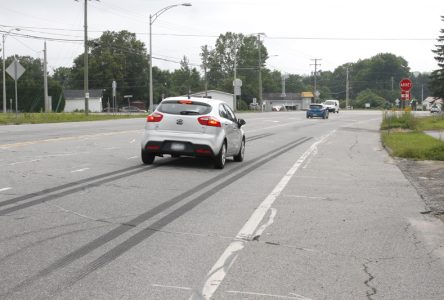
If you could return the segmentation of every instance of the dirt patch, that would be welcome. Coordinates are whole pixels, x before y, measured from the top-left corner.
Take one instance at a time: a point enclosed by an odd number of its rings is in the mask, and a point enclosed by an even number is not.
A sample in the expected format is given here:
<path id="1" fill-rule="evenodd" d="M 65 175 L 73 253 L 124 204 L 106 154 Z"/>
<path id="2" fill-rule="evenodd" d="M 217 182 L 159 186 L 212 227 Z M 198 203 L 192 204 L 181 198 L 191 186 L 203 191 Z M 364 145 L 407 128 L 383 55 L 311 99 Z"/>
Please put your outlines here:
<path id="1" fill-rule="evenodd" d="M 400 169 L 416 189 L 426 204 L 426 210 L 421 213 L 434 215 L 439 218 L 444 222 L 444 161 L 416 161 L 404 159 L 394 159 Z"/>

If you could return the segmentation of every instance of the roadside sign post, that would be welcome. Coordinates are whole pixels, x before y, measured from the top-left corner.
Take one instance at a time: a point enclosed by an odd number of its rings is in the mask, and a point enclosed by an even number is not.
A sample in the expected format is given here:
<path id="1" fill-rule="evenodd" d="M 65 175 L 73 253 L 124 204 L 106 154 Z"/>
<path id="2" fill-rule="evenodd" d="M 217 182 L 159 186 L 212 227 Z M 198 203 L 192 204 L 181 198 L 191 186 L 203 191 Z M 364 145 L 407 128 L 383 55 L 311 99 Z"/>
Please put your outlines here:
<path id="1" fill-rule="evenodd" d="M 16 58 L 13 59 L 15 60 L 11 64 L 6 70 L 7 73 L 14 79 L 15 83 L 15 104 L 16 118 L 18 115 L 18 100 L 17 83 L 18 79 L 22 76 L 26 69 L 22 66 Z"/>
<path id="2" fill-rule="evenodd" d="M 117 112 L 116 107 L 116 88 L 117 86 L 116 81 L 113 81 L 112 84 L 112 98 L 113 96 L 112 101 L 113 109 L 114 113 Z"/>
<path id="3" fill-rule="evenodd" d="M 237 109 L 237 96 L 239 96 L 241 95 L 241 91 L 242 83 L 241 79 L 236 78 L 236 79 L 233 80 L 233 84 L 234 90 L 233 105 L 235 112 Z"/>
<path id="4" fill-rule="evenodd" d="M 404 108 L 406 107 L 405 102 L 411 100 L 411 95 L 410 91 L 413 85 L 411 80 L 407 78 L 405 78 L 400 81 L 401 98 L 402 102 L 402 108 Z"/>

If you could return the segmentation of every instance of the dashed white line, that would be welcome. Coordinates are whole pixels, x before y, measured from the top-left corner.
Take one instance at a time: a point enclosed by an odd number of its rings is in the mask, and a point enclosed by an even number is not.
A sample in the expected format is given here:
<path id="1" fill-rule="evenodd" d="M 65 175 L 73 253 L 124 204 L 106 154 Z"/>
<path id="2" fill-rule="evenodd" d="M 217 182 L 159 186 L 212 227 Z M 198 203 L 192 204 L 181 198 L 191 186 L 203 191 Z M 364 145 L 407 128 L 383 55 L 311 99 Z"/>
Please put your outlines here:
<path id="1" fill-rule="evenodd" d="M 88 168 L 84 168 L 80 169 L 71 171 L 71 173 L 82 172 L 90 169 Z"/>
<path id="2" fill-rule="evenodd" d="M 24 161 L 16 162 L 8 164 L 10 166 L 21 164 L 34 162 L 41 161 L 38 159 L 34 159 L 32 160 Z"/>
<path id="3" fill-rule="evenodd" d="M 126 159 L 128 159 L 128 160 L 137 158 L 139 156 L 133 156 Z"/>
<path id="4" fill-rule="evenodd" d="M 12 189 L 11 187 L 7 187 L 3 188 L 0 188 L 0 192 L 6 191 Z"/>
<path id="5" fill-rule="evenodd" d="M 134 139 L 130 141 L 130 144 L 134 143 L 136 140 Z"/>
<path id="6" fill-rule="evenodd" d="M 241 250 L 245 247 L 246 243 L 252 239 L 257 228 L 275 201 L 285 188 L 298 169 L 311 154 L 317 149 L 318 145 L 324 142 L 336 130 L 334 130 L 322 137 L 317 141 L 311 145 L 309 149 L 299 158 L 282 178 L 272 191 L 256 209 L 238 233 L 235 239 L 225 250 L 215 264 L 210 270 L 201 290 L 194 293 L 189 299 L 196 299 L 196 297 L 202 297 L 210 300 L 224 279 L 227 273 L 237 258 Z"/>
<path id="7" fill-rule="evenodd" d="M 191 288 L 187 287 L 174 286 L 164 285 L 156 284 L 152 284 L 153 287 L 167 288 L 176 289 L 187 290 L 191 290 Z"/>

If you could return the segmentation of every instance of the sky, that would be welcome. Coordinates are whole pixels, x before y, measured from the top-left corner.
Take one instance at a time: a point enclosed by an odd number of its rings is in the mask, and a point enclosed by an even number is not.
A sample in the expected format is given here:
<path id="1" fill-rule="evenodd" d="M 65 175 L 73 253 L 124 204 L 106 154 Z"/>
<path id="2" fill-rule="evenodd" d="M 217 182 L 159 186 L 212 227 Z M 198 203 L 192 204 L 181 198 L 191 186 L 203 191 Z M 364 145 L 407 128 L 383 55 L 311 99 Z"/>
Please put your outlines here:
<path id="1" fill-rule="evenodd" d="M 307 75 L 314 71 L 313 59 L 318 59 L 318 70 L 331 71 L 343 64 L 369 58 L 379 53 L 392 53 L 406 59 L 412 72 L 429 72 L 438 68 L 431 51 L 435 46 L 437 38 L 444 24 L 439 16 L 444 16 L 444 0 L 373 0 L 369 1 L 349 0 L 191 0 L 180 1 L 152 0 L 90 0 L 88 4 L 88 39 L 98 38 L 104 30 L 115 31 L 126 30 L 136 33 L 137 37 L 149 48 L 149 16 L 170 5 L 190 2 L 192 7 L 179 6 L 170 9 L 159 16 L 152 26 L 152 37 L 153 57 L 162 58 L 153 60 L 153 65 L 163 69 L 173 70 L 180 67 L 178 62 L 185 56 L 196 66 L 200 65 L 201 46 L 206 45 L 213 47 L 218 36 L 227 32 L 241 33 L 245 35 L 264 33 L 263 41 L 270 57 L 265 63 L 268 68 L 291 74 Z M 83 52 L 84 0 L 0 0 L 0 33 L 11 31 L 6 37 L 5 55 L 27 55 L 43 59 L 44 38 L 47 38 L 47 48 L 48 68 L 50 72 L 59 67 L 71 67 L 75 58 Z M 34 37 L 14 36 L 15 33 Z M 54 38 L 63 40 L 54 42 Z"/>

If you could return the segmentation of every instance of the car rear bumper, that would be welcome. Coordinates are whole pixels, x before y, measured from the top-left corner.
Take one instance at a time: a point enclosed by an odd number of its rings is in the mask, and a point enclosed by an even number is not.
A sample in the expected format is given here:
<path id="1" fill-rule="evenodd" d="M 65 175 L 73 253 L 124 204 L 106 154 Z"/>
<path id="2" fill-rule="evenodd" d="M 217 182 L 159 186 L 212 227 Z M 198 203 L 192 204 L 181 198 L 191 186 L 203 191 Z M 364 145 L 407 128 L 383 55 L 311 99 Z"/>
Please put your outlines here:
<path id="1" fill-rule="evenodd" d="M 215 157 L 219 151 L 224 139 L 224 135 L 222 134 L 217 135 L 200 133 L 193 133 L 193 134 L 181 132 L 159 131 L 153 130 L 146 131 L 141 145 L 143 150 L 159 155 L 166 154 L 174 155 Z"/>

